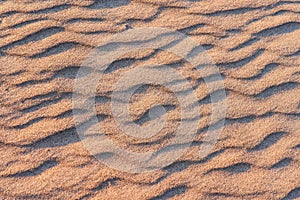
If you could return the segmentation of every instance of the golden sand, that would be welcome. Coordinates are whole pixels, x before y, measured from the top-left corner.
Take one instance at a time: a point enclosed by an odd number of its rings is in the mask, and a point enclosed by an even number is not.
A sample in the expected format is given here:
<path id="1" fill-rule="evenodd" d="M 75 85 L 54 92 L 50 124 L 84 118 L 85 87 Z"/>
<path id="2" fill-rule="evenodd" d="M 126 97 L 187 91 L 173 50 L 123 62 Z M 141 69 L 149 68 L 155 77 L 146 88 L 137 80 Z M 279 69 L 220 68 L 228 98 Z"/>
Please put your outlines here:
<path id="1" fill-rule="evenodd" d="M 50 1 L 7 1 L 0 3 L 0 147 L 0 199 L 191 199 L 293 199 L 300 198 L 300 74 L 300 2 L 296 0 L 289 1 L 271 0 L 258 1 L 254 0 L 213 0 L 193 1 L 161 0 L 138 0 L 103 3 L 105 1 L 48 0 Z M 224 79 L 227 98 L 227 110 L 225 127 L 212 152 L 202 160 L 197 156 L 202 140 L 202 133 L 209 122 L 211 103 L 200 104 L 201 117 L 199 125 L 199 131 L 188 151 L 178 161 L 158 171 L 138 174 L 132 174 L 115 170 L 103 164 L 93 157 L 85 148 L 77 135 L 72 113 L 72 91 L 77 71 L 92 49 L 111 35 L 125 30 L 129 28 L 147 27 L 156 27 L 173 29 L 186 34 L 207 49 L 207 53 L 215 63 Z M 210 95 L 204 84 L 200 84 L 201 76 L 188 72 L 191 66 L 174 55 L 161 51 L 146 50 L 123 56 L 106 76 L 105 87 L 101 86 L 97 89 L 98 95 L 111 93 L 112 85 L 120 75 L 130 69 L 143 63 L 157 62 L 171 66 L 180 66 L 187 70 L 186 74 L 198 87 L 194 90 L 200 102 Z M 122 134 L 114 125 L 108 102 L 96 104 L 97 114 L 105 116 L 100 122 L 112 139 L 119 145 L 132 151 L 143 152 L 158 149 L 168 144 L 178 120 L 178 112 L 177 108 L 168 110 L 168 122 L 162 133 L 148 140 L 144 139 L 138 140 Z M 132 107 L 132 116 L 138 121 L 154 103 L 177 106 L 174 96 L 164 93 L 162 88 L 149 87 L 145 92 L 135 95 Z M 127 68 L 118 67 L 129 59 L 135 60 Z M 109 95 L 100 97 L 110 99 Z"/>

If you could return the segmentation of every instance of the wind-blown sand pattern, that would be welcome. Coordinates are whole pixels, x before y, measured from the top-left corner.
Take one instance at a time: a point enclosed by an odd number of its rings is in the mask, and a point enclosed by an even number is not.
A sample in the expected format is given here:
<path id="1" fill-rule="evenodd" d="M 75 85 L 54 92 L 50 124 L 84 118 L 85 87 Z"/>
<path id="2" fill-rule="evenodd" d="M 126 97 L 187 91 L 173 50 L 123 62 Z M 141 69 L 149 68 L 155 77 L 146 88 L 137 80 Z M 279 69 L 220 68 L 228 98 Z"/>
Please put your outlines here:
<path id="1" fill-rule="evenodd" d="M 214 0 L 188 1 L 166 0 L 142 0 L 92 1 L 52 0 L 50 1 L 7 1 L 0 3 L 0 141 L 0 199 L 206 199 L 295 199 L 300 198 L 300 26 L 300 2 L 296 0 L 266 0 L 262 1 L 250 0 Z M 167 145 L 178 122 L 178 106 L 172 94 L 167 93 L 160 87 L 150 86 L 143 88 L 134 95 L 132 106 L 132 116 L 137 122 L 142 124 L 147 122 L 146 114 L 153 103 L 158 102 L 165 106 L 168 112 L 168 121 L 162 133 L 148 140 L 144 139 L 137 140 L 119 132 L 113 124 L 109 103 L 112 85 L 124 72 L 143 63 L 159 63 L 183 70 L 194 85 L 200 106 L 201 116 L 197 135 L 187 153 L 174 163 L 158 171 L 138 174 L 133 174 L 117 171 L 106 166 L 93 157 L 85 148 L 77 135 L 72 112 L 72 91 L 77 72 L 91 50 L 113 34 L 137 27 L 157 27 L 173 29 L 188 35 L 205 48 L 219 69 L 224 80 L 227 98 L 227 111 L 225 127 L 212 152 L 202 160 L 197 156 L 209 123 L 211 104 L 209 94 L 201 76 L 195 73 L 189 73 L 190 65 L 183 60 L 167 52 L 156 50 L 147 50 L 130 53 L 112 63 L 106 74 L 107 82 L 100 84 L 96 95 L 96 109 L 99 122 L 117 144 L 132 151 L 143 152 L 159 149 Z"/>

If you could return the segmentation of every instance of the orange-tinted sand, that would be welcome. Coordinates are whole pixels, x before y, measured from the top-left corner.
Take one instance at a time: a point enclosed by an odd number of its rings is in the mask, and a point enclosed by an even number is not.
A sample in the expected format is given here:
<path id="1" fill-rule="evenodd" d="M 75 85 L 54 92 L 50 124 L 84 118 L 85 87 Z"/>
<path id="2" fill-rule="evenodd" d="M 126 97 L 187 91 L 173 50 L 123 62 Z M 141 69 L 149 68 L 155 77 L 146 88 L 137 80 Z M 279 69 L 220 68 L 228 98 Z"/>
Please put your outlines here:
<path id="1" fill-rule="evenodd" d="M 212 0 L 190 1 L 168 0 L 128 0 L 106 1 L 87 0 L 11 1 L 0 2 L 0 171 L 0 199 L 156 199 L 255 199 L 259 200 L 300 198 L 300 13 L 300 2 L 296 0 Z M 191 72 L 191 66 L 180 58 L 164 51 L 145 50 L 133 52 L 120 58 L 106 75 L 107 81 L 98 87 L 97 94 L 100 98 L 109 100 L 113 83 L 127 70 L 145 63 L 154 63 L 166 64 L 182 71 L 196 87 L 195 93 L 199 99 L 201 118 L 199 122 L 199 131 L 188 151 L 175 163 L 158 171 L 138 174 L 132 174 L 111 169 L 94 158 L 85 148 L 77 135 L 72 110 L 72 91 L 77 72 L 91 50 L 113 34 L 137 27 L 157 27 L 173 29 L 185 33 L 205 48 L 223 76 L 227 99 L 227 110 L 225 127 L 212 152 L 201 160 L 198 155 L 202 140 L 210 121 L 211 103 L 207 100 L 209 93 L 199 74 Z M 99 123 L 105 128 L 107 134 L 121 147 L 137 152 L 156 151 L 167 145 L 178 122 L 178 112 L 176 98 L 159 87 L 152 86 L 133 97 L 131 116 L 136 120 L 140 120 L 155 102 L 176 107 L 168 111 L 168 121 L 161 133 L 150 139 L 135 139 L 121 133 L 114 125 L 108 101 L 96 102 L 97 114 L 103 116 Z M 122 68 L 128 60 L 130 65 Z"/>

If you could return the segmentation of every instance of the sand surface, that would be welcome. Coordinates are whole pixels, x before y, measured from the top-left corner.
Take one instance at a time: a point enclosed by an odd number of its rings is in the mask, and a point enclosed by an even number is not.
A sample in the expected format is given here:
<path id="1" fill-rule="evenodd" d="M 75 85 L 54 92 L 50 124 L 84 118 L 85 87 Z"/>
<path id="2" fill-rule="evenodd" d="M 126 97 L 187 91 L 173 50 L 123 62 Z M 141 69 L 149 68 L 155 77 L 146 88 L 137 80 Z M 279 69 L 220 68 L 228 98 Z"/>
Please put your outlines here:
<path id="1" fill-rule="evenodd" d="M 153 200 L 164 199 L 256 199 L 260 200 L 279 199 L 300 199 L 300 31 L 300 2 L 296 0 L 210 0 L 190 1 L 168 0 L 127 0 L 105 1 L 87 0 L 11 1 L 0 2 L 0 199 L 149 199 Z M 167 123 L 161 133 L 149 139 L 136 139 L 121 133 L 116 127 L 111 114 L 109 102 L 113 83 L 125 72 L 144 63 L 162 63 L 181 71 L 193 83 L 200 107 L 198 131 L 188 151 L 172 164 L 154 172 L 132 174 L 113 169 L 105 165 L 92 156 L 82 143 L 77 133 L 73 115 L 72 92 L 78 70 L 91 51 L 98 45 L 113 34 L 136 28 L 157 27 L 176 30 L 187 35 L 203 46 L 218 68 L 223 79 L 226 93 L 226 121 L 222 132 L 211 152 L 203 158 L 199 158 L 198 153 L 210 122 L 211 106 L 208 90 L 203 82 L 203 77 L 193 71 L 189 63 L 168 52 L 150 49 L 128 53 L 112 64 L 105 75 L 106 81 L 97 88 L 96 111 L 100 123 L 114 142 L 125 149 L 138 152 L 157 151 L 164 146 L 168 145 L 178 124 L 178 103 L 175 97 L 160 87 L 150 85 L 134 95 L 131 113 L 133 119 L 141 123 L 147 123 L 145 116 L 154 103 L 163 104 L 167 109 Z"/>

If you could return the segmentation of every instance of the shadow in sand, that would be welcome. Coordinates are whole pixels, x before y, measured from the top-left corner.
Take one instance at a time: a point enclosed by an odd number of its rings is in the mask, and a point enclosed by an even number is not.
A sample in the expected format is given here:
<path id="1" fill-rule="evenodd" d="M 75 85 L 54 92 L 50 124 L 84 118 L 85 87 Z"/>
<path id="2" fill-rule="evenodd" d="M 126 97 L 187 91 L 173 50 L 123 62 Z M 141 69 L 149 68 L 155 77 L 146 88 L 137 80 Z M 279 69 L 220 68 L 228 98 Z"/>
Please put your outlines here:
<path id="1" fill-rule="evenodd" d="M 109 8 L 113 8 L 122 6 L 127 5 L 130 3 L 130 0 L 113 0 L 115 1 L 107 0 L 99 0 L 95 1 L 92 5 L 87 6 L 87 8 L 94 9 Z"/>

